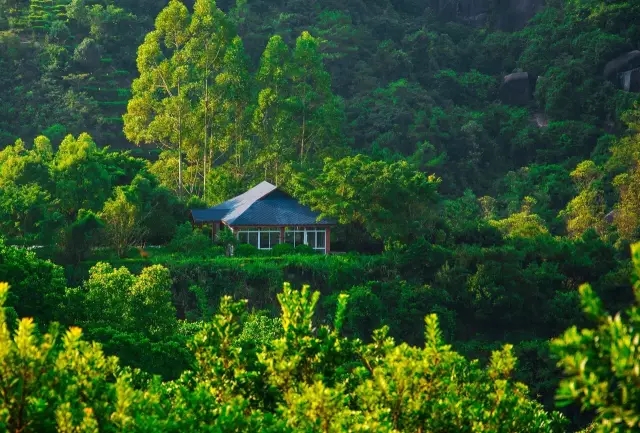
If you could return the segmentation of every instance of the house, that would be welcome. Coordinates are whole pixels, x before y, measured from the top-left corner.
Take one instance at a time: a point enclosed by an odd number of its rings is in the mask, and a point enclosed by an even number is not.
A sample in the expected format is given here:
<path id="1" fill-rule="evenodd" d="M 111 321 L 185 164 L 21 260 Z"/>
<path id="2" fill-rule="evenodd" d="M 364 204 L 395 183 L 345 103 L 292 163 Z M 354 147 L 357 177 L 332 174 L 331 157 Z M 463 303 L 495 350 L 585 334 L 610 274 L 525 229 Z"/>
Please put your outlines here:
<path id="1" fill-rule="evenodd" d="M 611 211 L 604 216 L 604 219 L 607 224 L 613 224 L 616 216 L 616 211 L 615 209 Z"/>
<path id="2" fill-rule="evenodd" d="M 193 223 L 200 226 L 211 225 L 213 237 L 222 226 L 227 226 L 236 236 L 240 243 L 253 245 L 259 249 L 268 250 L 281 243 L 288 243 L 295 247 L 304 243 L 317 251 L 327 254 L 330 252 L 330 229 L 337 223 L 328 219 L 318 219 L 319 215 L 270 183 L 264 181 L 240 195 L 208 209 L 191 209 L 191 216 Z"/>

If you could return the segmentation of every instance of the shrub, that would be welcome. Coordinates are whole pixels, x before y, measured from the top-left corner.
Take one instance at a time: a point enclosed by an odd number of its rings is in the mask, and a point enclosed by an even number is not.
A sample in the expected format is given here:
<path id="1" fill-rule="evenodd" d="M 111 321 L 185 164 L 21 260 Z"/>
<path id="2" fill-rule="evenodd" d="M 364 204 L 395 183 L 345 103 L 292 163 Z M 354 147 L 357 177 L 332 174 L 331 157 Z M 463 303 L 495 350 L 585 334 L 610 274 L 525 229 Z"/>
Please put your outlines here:
<path id="1" fill-rule="evenodd" d="M 271 254 L 275 256 L 280 256 L 289 255 L 294 253 L 294 247 L 290 244 L 285 243 L 281 243 L 274 246 L 271 250 Z"/>
<path id="2" fill-rule="evenodd" d="M 249 257 L 258 255 L 259 252 L 258 248 L 252 245 L 248 244 L 240 244 L 235 247 L 234 252 L 234 256 L 241 257 Z"/>
<path id="3" fill-rule="evenodd" d="M 298 245 L 300 246 L 296 246 L 294 250 L 296 254 L 306 255 L 315 254 L 318 252 L 308 245 Z"/>
<path id="4" fill-rule="evenodd" d="M 207 252 L 212 248 L 213 244 L 209 237 L 200 230 L 192 227 L 190 223 L 186 222 L 178 227 L 176 233 L 170 243 L 169 246 L 170 251 L 190 254 Z"/>

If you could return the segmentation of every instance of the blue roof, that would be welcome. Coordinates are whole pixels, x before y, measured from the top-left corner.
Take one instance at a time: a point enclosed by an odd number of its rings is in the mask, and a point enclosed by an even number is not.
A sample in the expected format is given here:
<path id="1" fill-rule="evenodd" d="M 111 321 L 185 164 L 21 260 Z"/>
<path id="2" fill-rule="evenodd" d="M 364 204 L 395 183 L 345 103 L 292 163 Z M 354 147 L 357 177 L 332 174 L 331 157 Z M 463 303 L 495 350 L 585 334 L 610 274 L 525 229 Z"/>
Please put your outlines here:
<path id="1" fill-rule="evenodd" d="M 194 222 L 223 222 L 230 226 L 293 226 L 316 225 L 335 225 L 334 221 L 327 219 L 318 220 L 319 213 L 313 211 L 309 208 L 301 204 L 294 198 L 279 190 L 273 185 L 265 181 L 246 192 L 209 209 L 195 209 L 191 210 Z"/>
<path id="2" fill-rule="evenodd" d="M 195 222 L 217 221 L 221 221 L 224 216 L 228 213 L 228 210 L 224 210 L 211 208 L 209 209 L 191 209 L 192 216 Z"/>

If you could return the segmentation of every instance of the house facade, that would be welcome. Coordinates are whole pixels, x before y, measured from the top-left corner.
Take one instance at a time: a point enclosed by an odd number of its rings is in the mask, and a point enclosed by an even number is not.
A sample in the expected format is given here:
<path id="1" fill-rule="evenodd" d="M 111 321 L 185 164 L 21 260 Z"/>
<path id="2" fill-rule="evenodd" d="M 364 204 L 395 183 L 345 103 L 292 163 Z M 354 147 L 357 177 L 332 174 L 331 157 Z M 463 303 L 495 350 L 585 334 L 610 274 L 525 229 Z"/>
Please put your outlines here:
<path id="1" fill-rule="evenodd" d="M 191 217 L 194 224 L 202 226 L 206 224 L 211 226 L 213 238 L 223 226 L 229 227 L 241 244 L 250 244 L 262 250 L 270 250 L 276 245 L 282 243 L 290 244 L 294 247 L 305 244 L 317 251 L 326 254 L 330 253 L 330 241 L 331 227 L 336 225 L 334 221 L 327 219 L 318 219 L 320 214 L 301 204 L 295 199 L 268 182 L 264 181 L 242 194 L 213 207 L 206 209 L 191 209 Z"/>

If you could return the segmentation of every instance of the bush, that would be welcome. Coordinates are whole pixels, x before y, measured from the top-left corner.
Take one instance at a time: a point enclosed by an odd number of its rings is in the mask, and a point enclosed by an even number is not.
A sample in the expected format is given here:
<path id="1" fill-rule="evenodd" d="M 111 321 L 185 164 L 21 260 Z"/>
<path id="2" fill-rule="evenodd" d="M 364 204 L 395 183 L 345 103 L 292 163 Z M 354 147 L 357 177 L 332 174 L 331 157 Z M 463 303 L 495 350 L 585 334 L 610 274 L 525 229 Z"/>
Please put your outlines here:
<path id="1" fill-rule="evenodd" d="M 341 336 L 349 296 L 339 297 L 332 326 L 313 323 L 320 294 L 306 287 L 295 292 L 288 283 L 278 297 L 282 314 L 275 320 L 260 314 L 248 318 L 246 301 L 234 302 L 230 296 L 222 297 L 218 313 L 198 331 L 186 350 L 184 338 L 154 342 L 145 335 L 108 328 L 95 329 L 88 337 L 103 340 L 105 348 L 83 341 L 81 329 L 72 328 L 60 338 L 58 333 L 37 334 L 31 321 L 22 321 L 16 335 L 0 331 L 0 345 L 3 349 L 2 368 L 5 396 L 0 402 L 0 431 L 19 431 L 24 424 L 39 432 L 74 431 L 127 431 L 197 431 L 200 426 L 208 425 L 211 431 L 320 431 L 316 426 L 336 425 L 335 431 L 439 431 L 517 431 L 523 433 L 554 433 L 565 431 L 566 420 L 557 412 L 549 413 L 529 396 L 529 388 L 510 379 L 517 363 L 511 344 L 493 352 L 488 367 L 482 368 L 478 361 L 468 361 L 444 342 L 436 314 L 425 316 L 425 345 L 421 348 L 396 343 L 389 337 L 387 327 L 375 331 L 371 345 Z M 6 329 L 5 302 L 9 286 L 0 283 L 0 329 Z M 120 361 L 146 367 L 142 375 L 120 367 Z M 149 381 L 146 372 L 156 372 L 174 382 Z M 637 413 L 632 406 L 626 421 L 632 427 Z M 105 353 L 117 353 L 122 359 L 105 357 Z M 181 376 L 181 370 L 190 367 L 190 372 Z M 73 420 L 78 412 L 84 417 Z"/>
<path id="2" fill-rule="evenodd" d="M 187 222 L 178 227 L 176 233 L 170 243 L 169 246 L 170 251 L 190 254 L 197 253 L 203 253 L 208 252 L 213 246 L 211 239 L 199 229 L 195 229 Z"/>
<path id="3" fill-rule="evenodd" d="M 298 245 L 300 246 L 296 246 L 294 250 L 296 254 L 306 255 L 315 254 L 318 252 L 308 245 Z"/>
<path id="4" fill-rule="evenodd" d="M 4 239 L 0 236 L 0 281 L 7 281 L 12 287 L 7 299 L 7 306 L 14 308 L 18 317 L 31 317 L 37 319 L 39 323 L 44 324 L 63 319 L 65 314 L 61 313 L 65 295 L 66 285 L 63 268 L 49 261 L 38 259 L 34 252 L 6 245 Z"/>
<path id="5" fill-rule="evenodd" d="M 281 243 L 274 246 L 271 250 L 271 254 L 275 256 L 280 256 L 289 255 L 294 253 L 294 247 L 290 244 L 285 243 Z"/>
<path id="6" fill-rule="evenodd" d="M 240 244 L 235 247 L 234 252 L 234 256 L 241 257 L 247 257 L 256 256 L 260 253 L 259 252 L 258 248 L 252 245 L 248 244 Z"/>

